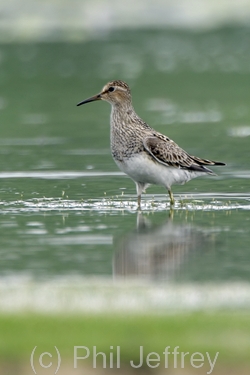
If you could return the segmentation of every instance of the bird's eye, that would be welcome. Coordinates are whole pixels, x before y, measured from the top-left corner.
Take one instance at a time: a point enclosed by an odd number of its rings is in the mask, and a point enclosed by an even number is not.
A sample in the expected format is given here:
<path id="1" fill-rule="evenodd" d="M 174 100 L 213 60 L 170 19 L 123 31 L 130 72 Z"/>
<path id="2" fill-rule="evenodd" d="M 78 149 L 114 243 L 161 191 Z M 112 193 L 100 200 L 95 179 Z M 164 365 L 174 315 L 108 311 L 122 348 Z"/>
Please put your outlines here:
<path id="1" fill-rule="evenodd" d="M 112 92 L 116 89 L 113 87 L 109 87 L 108 91 L 111 92 Z"/>

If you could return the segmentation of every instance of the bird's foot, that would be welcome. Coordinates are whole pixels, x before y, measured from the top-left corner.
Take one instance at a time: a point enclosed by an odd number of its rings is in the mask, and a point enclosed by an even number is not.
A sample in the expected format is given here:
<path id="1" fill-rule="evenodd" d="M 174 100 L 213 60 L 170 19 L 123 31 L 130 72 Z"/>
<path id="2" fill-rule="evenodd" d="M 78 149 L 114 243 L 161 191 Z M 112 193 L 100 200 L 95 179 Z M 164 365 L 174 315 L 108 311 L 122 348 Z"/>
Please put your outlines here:
<path id="1" fill-rule="evenodd" d="M 172 191 L 170 190 L 168 190 L 169 195 L 170 199 L 170 205 L 172 209 L 175 203 L 174 197 Z"/>
<path id="2" fill-rule="evenodd" d="M 173 221 L 174 215 L 174 210 L 172 206 L 170 206 L 169 214 L 169 218 L 172 222 Z"/>
<path id="3" fill-rule="evenodd" d="M 141 211 L 141 195 L 138 195 L 138 202 L 137 211 Z"/>

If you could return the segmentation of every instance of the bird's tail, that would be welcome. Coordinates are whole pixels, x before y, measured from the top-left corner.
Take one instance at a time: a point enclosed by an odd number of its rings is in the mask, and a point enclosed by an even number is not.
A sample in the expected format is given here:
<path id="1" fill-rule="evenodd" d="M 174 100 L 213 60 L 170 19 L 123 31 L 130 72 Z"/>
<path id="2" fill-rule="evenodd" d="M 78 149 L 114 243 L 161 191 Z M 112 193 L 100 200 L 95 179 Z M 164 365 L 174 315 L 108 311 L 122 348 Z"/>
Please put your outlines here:
<path id="1" fill-rule="evenodd" d="M 217 175 L 210 169 L 206 167 L 208 166 L 225 166 L 226 164 L 222 162 L 213 161 L 206 159 L 202 159 L 198 157 L 192 156 L 190 157 L 193 159 L 194 163 L 191 167 L 190 169 L 197 171 L 202 171 L 213 175 Z"/>

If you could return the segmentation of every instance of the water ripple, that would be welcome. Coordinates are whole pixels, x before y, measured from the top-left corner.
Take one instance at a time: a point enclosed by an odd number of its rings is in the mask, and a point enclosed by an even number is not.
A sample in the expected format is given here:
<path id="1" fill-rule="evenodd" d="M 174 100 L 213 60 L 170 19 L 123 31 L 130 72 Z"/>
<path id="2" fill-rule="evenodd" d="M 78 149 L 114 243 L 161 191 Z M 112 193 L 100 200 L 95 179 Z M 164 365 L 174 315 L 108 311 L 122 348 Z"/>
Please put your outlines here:
<path id="1" fill-rule="evenodd" d="M 64 144 L 66 141 L 64 138 L 60 137 L 37 137 L 35 138 L 4 138 L 0 140 L 0 145 L 5 146 L 37 146 Z"/>
<path id="2" fill-rule="evenodd" d="M 0 179 L 11 178 L 30 178 L 53 179 L 71 179 L 83 177 L 93 177 L 114 176 L 124 176 L 124 173 L 120 172 L 95 172 L 97 171 L 92 172 L 88 171 L 89 172 L 83 171 L 15 171 L 11 172 L 1 172 L 0 175 Z"/>
<path id="3" fill-rule="evenodd" d="M 114 212 L 123 212 L 121 211 L 134 212 L 137 210 L 137 201 L 135 196 L 131 195 L 121 195 L 120 197 L 86 200 L 72 200 L 60 198 L 36 198 L 24 200 L 10 201 L 1 201 L 0 204 L 1 213 L 18 213 L 53 212 L 58 211 L 59 213 L 69 211 L 76 212 L 83 211 Z M 250 210 L 250 194 L 226 193 L 222 194 L 212 193 L 201 193 L 199 194 L 185 194 L 185 199 L 181 196 L 176 195 L 176 202 L 174 208 L 176 210 L 199 211 L 221 211 L 242 209 L 245 210 Z M 148 194 L 142 198 L 142 211 L 164 211 L 170 209 L 170 205 L 166 195 L 158 195 L 154 196 Z"/>

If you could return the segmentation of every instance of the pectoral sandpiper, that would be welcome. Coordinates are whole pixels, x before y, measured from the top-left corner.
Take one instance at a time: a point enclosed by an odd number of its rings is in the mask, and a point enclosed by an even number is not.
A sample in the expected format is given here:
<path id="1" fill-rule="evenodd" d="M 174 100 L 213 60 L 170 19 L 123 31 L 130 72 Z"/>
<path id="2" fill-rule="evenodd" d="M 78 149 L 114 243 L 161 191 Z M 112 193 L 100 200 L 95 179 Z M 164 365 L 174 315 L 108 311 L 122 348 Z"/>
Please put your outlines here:
<path id="1" fill-rule="evenodd" d="M 137 191 L 138 203 L 138 208 L 140 208 L 141 202 L 141 195 L 150 184 L 161 185 L 165 187 L 168 191 L 170 199 L 170 204 L 174 205 L 174 198 L 171 189 L 172 184 L 183 184 L 196 177 L 208 174 L 212 175 L 215 173 L 206 166 L 226 165 L 224 163 L 203 159 L 190 155 L 169 138 L 153 129 L 137 115 L 133 107 L 130 88 L 125 82 L 118 80 L 110 82 L 105 85 L 100 93 L 85 100 L 77 104 L 77 106 L 94 101 L 101 100 L 109 102 L 112 106 L 110 123 L 111 125 L 111 149 L 114 160 L 120 169 L 124 172 L 135 182 Z"/>

